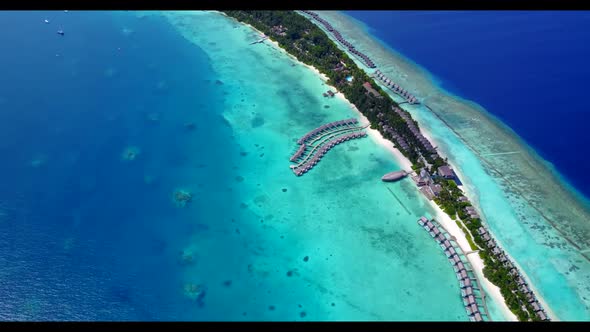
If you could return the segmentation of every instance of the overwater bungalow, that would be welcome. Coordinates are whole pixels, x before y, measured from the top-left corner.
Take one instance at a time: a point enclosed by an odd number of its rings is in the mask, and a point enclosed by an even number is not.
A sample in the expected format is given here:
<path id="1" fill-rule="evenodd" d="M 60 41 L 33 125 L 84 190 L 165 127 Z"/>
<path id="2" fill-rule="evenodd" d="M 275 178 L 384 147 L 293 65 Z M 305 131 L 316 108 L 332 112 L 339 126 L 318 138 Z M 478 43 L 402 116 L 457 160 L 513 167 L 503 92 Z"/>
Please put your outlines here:
<path id="1" fill-rule="evenodd" d="M 475 314 L 475 313 L 479 312 L 479 309 L 476 303 L 472 303 L 471 305 L 470 303 L 470 307 L 473 313 Z"/>
<path id="2" fill-rule="evenodd" d="M 469 295 L 469 296 L 463 299 L 464 303 L 464 305 L 478 304 L 476 302 L 476 301 L 475 297 L 473 295 Z"/>
<path id="3" fill-rule="evenodd" d="M 446 248 L 452 248 L 452 247 L 451 243 L 447 240 L 446 239 L 443 243 L 443 244 L 445 247 Z"/>
<path id="4" fill-rule="evenodd" d="M 447 255 L 447 257 L 451 257 L 456 254 L 457 254 L 454 248 L 452 246 L 448 248 L 445 252 Z"/>
<path id="5" fill-rule="evenodd" d="M 482 316 L 480 312 L 476 312 L 473 317 L 475 322 L 479 322 L 483 321 L 483 320 Z"/>
<path id="6" fill-rule="evenodd" d="M 464 270 L 460 270 L 457 274 L 459 280 L 466 279 L 464 278 L 469 278 L 468 274 L 467 274 L 466 270 L 462 269 Z"/>
<path id="7" fill-rule="evenodd" d="M 435 226 L 429 219 L 425 224 L 426 227 L 428 227 L 428 229 L 433 229 Z"/>
<path id="8" fill-rule="evenodd" d="M 472 287 L 472 283 L 471 279 L 467 278 L 465 279 L 464 279 L 460 281 L 460 285 L 462 288 L 471 287 Z"/>
<path id="9" fill-rule="evenodd" d="M 459 270 L 465 270 L 465 267 L 463 263 L 462 262 L 458 262 L 460 263 L 456 263 L 458 264 L 456 265 Z"/>
<path id="10" fill-rule="evenodd" d="M 473 288 L 471 287 L 467 287 L 463 289 L 461 289 L 461 291 L 462 297 L 466 297 L 472 295 L 474 295 Z"/>
<path id="11" fill-rule="evenodd" d="M 453 264 L 455 265 L 459 263 L 460 261 L 461 263 L 461 259 L 457 256 L 459 255 L 454 255 L 456 256 L 452 256 Z"/>
<path id="12" fill-rule="evenodd" d="M 438 227 L 435 227 L 433 230 L 436 236 L 439 237 L 437 236 L 442 235 L 443 237 L 444 239 L 444 234 L 443 236 L 442 234 Z"/>
<path id="13" fill-rule="evenodd" d="M 419 225 L 422 226 L 427 222 L 429 221 L 425 216 L 421 216 L 418 220 Z"/>

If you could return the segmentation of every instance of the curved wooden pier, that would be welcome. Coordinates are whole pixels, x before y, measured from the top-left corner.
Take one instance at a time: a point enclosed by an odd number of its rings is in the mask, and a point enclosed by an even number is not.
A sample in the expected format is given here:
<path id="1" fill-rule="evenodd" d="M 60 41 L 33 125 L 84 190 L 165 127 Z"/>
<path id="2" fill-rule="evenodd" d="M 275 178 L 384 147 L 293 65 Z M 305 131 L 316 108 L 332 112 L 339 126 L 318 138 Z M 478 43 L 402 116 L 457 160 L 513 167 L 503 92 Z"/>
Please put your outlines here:
<path id="1" fill-rule="evenodd" d="M 343 133 L 332 133 L 328 136 L 324 138 L 318 145 L 313 146 L 312 151 L 311 149 L 309 153 L 302 161 L 295 165 L 291 165 L 290 168 L 295 169 L 293 168 L 298 168 L 307 162 L 310 158 L 314 156 L 316 150 L 320 149 L 323 146 L 332 138 L 340 136 L 346 136 L 344 135 L 340 135 Z M 361 130 L 367 127 L 368 127 L 368 125 L 360 127 L 357 127 L 353 129 L 349 129 L 348 132 L 349 133 L 356 131 Z"/>
<path id="2" fill-rule="evenodd" d="M 370 125 L 355 126 L 359 121 L 355 118 L 351 118 L 343 120 L 331 122 L 314 129 L 306 134 L 297 141 L 300 146 L 290 159 L 291 162 L 298 162 L 290 167 L 297 176 L 301 176 L 315 166 L 325 154 L 329 150 L 336 145 L 348 140 L 364 137 L 366 133 L 361 131 Z"/>
<path id="3" fill-rule="evenodd" d="M 447 232 L 445 228 L 434 220 L 430 220 L 423 216 L 416 222 L 421 226 L 433 237 L 444 251 L 456 274 L 460 284 L 463 301 L 466 311 L 471 321 L 483 321 L 482 313 L 479 306 L 483 307 L 483 313 L 490 322 L 491 320 L 485 297 L 485 293 L 465 254 L 452 236 Z M 476 302 L 477 298 L 481 298 L 480 303 Z M 475 283 L 476 288 L 472 283 L 472 279 Z M 478 291 L 479 295 L 474 291 Z M 453 246 L 452 242 L 456 243 Z M 461 256 L 465 257 L 462 260 Z"/>
<path id="4" fill-rule="evenodd" d="M 297 165 L 299 166 L 292 167 L 293 172 L 298 176 L 302 175 L 313 168 L 330 149 L 339 144 L 349 140 L 354 139 L 365 137 L 367 134 L 363 131 L 358 132 L 354 132 L 343 135 L 333 139 L 320 146 L 319 144 L 316 148 L 320 148 L 315 155 L 310 154 L 311 158 L 302 164 Z"/>
<path id="5" fill-rule="evenodd" d="M 325 131 L 331 130 L 341 126 L 355 124 L 359 121 L 355 118 L 348 119 L 337 121 L 326 124 L 314 129 L 306 134 L 297 141 L 297 144 L 302 144 L 304 143 Z"/>

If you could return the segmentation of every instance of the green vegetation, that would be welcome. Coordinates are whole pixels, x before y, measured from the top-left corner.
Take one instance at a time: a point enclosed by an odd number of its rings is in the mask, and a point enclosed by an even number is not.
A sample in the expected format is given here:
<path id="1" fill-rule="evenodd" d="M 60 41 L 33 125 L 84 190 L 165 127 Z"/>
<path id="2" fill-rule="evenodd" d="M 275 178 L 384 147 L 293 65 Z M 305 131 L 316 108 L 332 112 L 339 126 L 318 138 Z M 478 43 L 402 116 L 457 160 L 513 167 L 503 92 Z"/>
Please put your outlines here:
<path id="1" fill-rule="evenodd" d="M 479 249 L 472 239 L 471 236 L 469 236 L 468 230 L 464 225 L 461 220 L 455 220 L 456 223 L 462 231 L 466 234 L 466 238 L 470 246 L 471 250 L 475 250 L 474 251 Z"/>
<path id="2" fill-rule="evenodd" d="M 407 142 L 409 150 L 399 149 L 412 163 L 412 169 L 418 171 L 425 167 L 431 174 L 441 166 L 448 163 L 436 153 L 428 152 L 411 132 L 406 122 L 392 108 L 399 107 L 364 71 L 357 67 L 353 60 L 328 37 L 325 32 L 303 16 L 291 11 L 223 11 L 228 15 L 251 25 L 277 42 L 284 49 L 302 62 L 315 67 L 329 78 L 328 83 L 334 86 L 369 119 L 372 128 L 380 131 L 382 135 L 400 146 L 399 142 L 383 129 L 383 125 L 388 125 Z M 499 287 L 511 311 L 522 321 L 539 319 L 528 302 L 524 293 L 518 289 L 515 276 L 511 276 L 509 269 L 492 254 L 477 230 L 482 225 L 480 220 L 471 218 L 465 211 L 465 207 L 472 206 L 468 201 L 462 203 L 459 199 L 463 194 L 454 181 L 436 177 L 433 182 L 441 185 L 442 189 L 435 201 L 443 210 L 457 222 L 465 233 L 472 249 L 478 249 L 476 244 L 485 249 L 478 251 L 485 263 L 484 274 L 491 282 Z M 379 96 L 372 96 L 363 86 L 364 82 L 369 82 L 373 88 L 379 92 Z M 465 227 L 472 233 L 473 240 L 467 234 Z M 349 76 L 353 77 L 352 83 L 345 79 Z M 464 222 L 462 226 L 457 218 Z"/>
<path id="3" fill-rule="evenodd" d="M 399 147 L 399 142 L 383 130 L 382 126 L 375 124 L 382 122 L 393 128 L 409 145 L 408 151 L 399 149 L 414 165 L 418 162 L 420 155 L 424 156 L 430 164 L 436 162 L 410 131 L 406 123 L 398 114 L 393 111 L 393 106 L 398 107 L 397 103 L 384 91 L 364 71 L 357 67 L 353 60 L 334 43 L 320 28 L 304 17 L 292 11 L 223 11 L 228 15 L 249 24 L 278 42 L 281 47 L 304 63 L 315 67 L 329 78 L 328 83 L 334 86 L 369 119 L 373 128 L 379 130 L 383 136 L 390 139 Z M 378 91 L 380 95 L 376 97 L 368 93 L 362 85 L 368 81 L 374 89 Z M 281 25 L 286 29 L 284 34 L 277 33 L 273 28 Z M 349 76 L 353 77 L 352 83 L 345 79 Z M 380 119 L 378 114 L 382 114 Z"/>

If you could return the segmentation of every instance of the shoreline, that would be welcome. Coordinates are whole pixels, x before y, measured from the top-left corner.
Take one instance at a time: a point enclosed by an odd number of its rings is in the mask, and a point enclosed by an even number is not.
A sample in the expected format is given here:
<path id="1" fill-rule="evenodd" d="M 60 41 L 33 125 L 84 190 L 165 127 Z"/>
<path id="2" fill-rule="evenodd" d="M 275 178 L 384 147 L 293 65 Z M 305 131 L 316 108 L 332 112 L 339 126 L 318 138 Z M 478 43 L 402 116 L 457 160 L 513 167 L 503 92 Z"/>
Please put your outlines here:
<path id="1" fill-rule="evenodd" d="M 518 321 L 517 317 L 508 307 L 499 287 L 491 283 L 483 274 L 484 260 L 476 253 L 466 256 L 474 270 L 484 289 L 486 296 L 490 296 L 502 312 L 507 321 Z M 447 231 L 453 237 L 464 253 L 472 251 L 467 238 L 468 235 L 463 232 L 452 218 L 447 214 L 433 201 L 427 201 L 436 213 L 436 219 Z M 384 137 L 378 130 L 367 127 L 366 131 L 373 141 L 391 153 L 398 164 L 405 170 L 411 173 L 413 172 L 411 162 L 398 149 L 394 147 L 394 143 Z M 318 69 L 305 63 L 304 65 L 317 73 L 328 87 L 337 91 L 336 97 L 346 102 L 349 106 L 359 117 L 363 124 L 370 124 L 370 121 L 341 93 L 327 83 L 327 77 L 320 73 Z M 429 131 L 425 133 L 422 128 L 423 134 L 433 145 L 438 146 L 437 142 L 433 140 Z M 549 308 L 544 301 L 539 297 L 537 298 L 545 308 Z M 469 193 L 460 186 L 460 188 L 467 196 Z M 551 309 L 546 310 L 555 317 Z M 416 189 L 416 194 L 422 196 L 422 194 Z M 449 163 L 453 169 L 457 168 L 451 163 Z M 441 153 L 441 157 L 445 158 L 446 154 Z M 464 176 L 459 171 L 457 175 Z M 279 49 L 278 43 L 273 42 Z"/>
<path id="2" fill-rule="evenodd" d="M 470 254 L 467 258 L 478 278 L 481 282 L 487 296 L 492 297 L 494 301 L 502 312 L 506 321 L 518 321 L 517 317 L 508 307 L 499 287 L 491 283 L 483 274 L 483 269 L 485 265 L 479 254 Z M 433 201 L 427 200 L 436 213 L 436 219 L 447 231 L 450 235 L 455 237 L 457 243 L 465 253 L 471 251 L 466 234 L 461 230 L 454 220 L 448 215 Z M 377 130 L 368 127 L 366 131 L 373 141 L 390 152 L 401 167 L 410 173 L 414 172 L 410 160 L 405 157 L 398 149 L 394 147 L 394 143 L 387 139 Z M 344 95 L 333 87 L 329 86 L 337 91 L 337 97 L 347 102 L 351 108 L 361 119 L 366 124 L 370 124 L 369 120 L 358 110 L 356 106 L 346 99 Z M 309 65 L 303 64 L 318 74 L 327 85 L 327 77 L 320 73 L 318 69 Z M 437 141 L 432 140 L 431 132 L 424 133 L 424 129 L 420 127 L 423 134 L 432 144 L 438 147 Z M 538 300 L 547 308 L 545 301 Z M 367 75 L 371 76 L 364 67 L 363 69 Z M 416 194 L 422 196 L 422 194 L 416 189 Z M 466 195 L 470 194 L 461 188 L 460 188 Z M 549 313 L 554 317 L 552 311 L 548 309 Z M 441 157 L 445 158 L 446 154 L 441 154 Z M 455 168 L 453 164 L 449 163 L 454 170 Z M 278 43 L 273 42 L 279 49 Z M 389 95 L 390 91 L 386 90 Z"/>
<path id="3" fill-rule="evenodd" d="M 526 274 L 525 270 L 519 265 L 515 259 L 511 257 L 510 253 L 504 250 L 505 255 L 507 256 L 518 269 L 520 273 L 527 283 L 529 288 L 534 292 L 536 297 L 553 321 L 559 321 L 558 317 L 540 294 L 537 289 Z M 499 288 L 489 282 L 489 280 L 483 277 L 483 267 L 485 264 L 478 254 L 476 260 L 481 266 L 482 272 L 481 276 L 489 288 L 490 287 L 496 288 L 499 294 Z M 479 197 L 464 184 L 457 187 L 468 197 L 476 198 Z M 448 161 L 449 165 L 452 167 L 456 174 L 461 179 L 465 179 L 467 178 L 453 162 Z M 432 139 L 432 134 L 421 126 L 421 132 L 428 140 L 434 144 L 436 141 Z M 435 202 L 430 201 L 431 204 L 436 207 L 438 213 L 439 211 L 441 215 L 448 216 Z M 446 158 L 447 154 L 443 151 L 441 151 L 439 145 L 435 145 L 441 157 Z M 481 211 L 478 200 L 473 199 L 472 203 L 480 213 Z M 514 315 L 507 307 L 504 301 L 502 301 L 502 306 L 512 315 Z M 494 236 L 495 241 L 501 245 L 503 244 L 498 239 L 498 237 Z M 488 227 L 488 232 L 493 235 L 493 233 Z M 469 244 L 467 242 L 465 247 L 470 248 Z M 456 223 L 451 219 L 452 224 Z M 485 214 L 481 213 L 479 214 L 485 216 Z M 503 299 L 503 297 L 500 293 L 501 298 Z"/>
<path id="4" fill-rule="evenodd" d="M 470 254 L 467 258 L 474 270 L 474 272 L 484 287 L 483 291 L 495 301 L 507 321 L 518 321 L 517 317 L 508 307 L 505 300 L 500 291 L 499 287 L 492 284 L 483 274 L 484 262 L 478 254 L 474 255 Z M 464 252 L 469 252 L 471 249 L 467 240 L 467 236 L 451 218 L 433 201 L 427 201 L 434 210 L 436 214 L 436 220 L 447 230 L 450 235 L 455 237 L 456 241 Z M 399 150 L 394 147 L 394 143 L 383 137 L 379 131 L 367 127 L 367 132 L 374 142 L 391 152 L 398 164 L 407 171 L 413 172 L 411 162 Z M 270 42 L 273 46 L 293 59 L 298 63 L 305 66 L 311 70 L 329 87 L 337 91 L 337 97 L 343 99 L 365 124 L 370 124 L 369 120 L 340 92 L 332 86 L 327 84 L 328 78 L 315 67 L 302 62 L 282 48 L 277 42 L 267 38 L 266 40 Z M 423 134 L 433 145 L 438 146 L 431 136 L 429 132 L 424 133 L 424 129 L 420 127 Z M 267 36 L 251 25 L 246 23 L 238 22 L 247 26 L 261 35 Z M 371 76 L 363 66 L 359 66 L 367 75 Z M 423 196 L 415 186 L 417 195 Z M 545 301 L 539 300 L 547 309 Z M 235 20 L 223 13 L 220 14 Z M 448 163 L 454 168 L 452 163 Z M 467 194 L 469 193 L 460 188 Z"/>
<path id="5" fill-rule="evenodd" d="M 409 173 L 413 172 L 411 163 L 396 147 L 395 149 L 394 143 L 386 139 L 378 130 L 368 127 L 365 129 L 367 133 L 373 140 L 376 143 L 391 153 L 398 164 L 402 169 Z M 350 104 L 351 109 L 361 118 L 363 124 L 370 124 L 369 120 L 362 113 L 339 92 L 338 91 L 339 98 L 340 97 Z"/>

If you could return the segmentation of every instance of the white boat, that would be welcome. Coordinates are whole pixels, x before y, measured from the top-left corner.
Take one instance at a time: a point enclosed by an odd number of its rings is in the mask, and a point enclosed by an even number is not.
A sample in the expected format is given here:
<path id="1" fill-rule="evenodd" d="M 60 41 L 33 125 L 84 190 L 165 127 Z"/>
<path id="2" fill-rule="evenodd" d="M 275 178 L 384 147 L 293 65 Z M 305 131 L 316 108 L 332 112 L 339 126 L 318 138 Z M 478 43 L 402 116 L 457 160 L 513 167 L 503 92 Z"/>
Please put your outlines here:
<path id="1" fill-rule="evenodd" d="M 382 181 L 387 182 L 391 182 L 399 180 L 405 177 L 408 173 L 404 170 L 398 170 L 400 171 L 396 171 L 385 174 L 382 178 Z"/>

